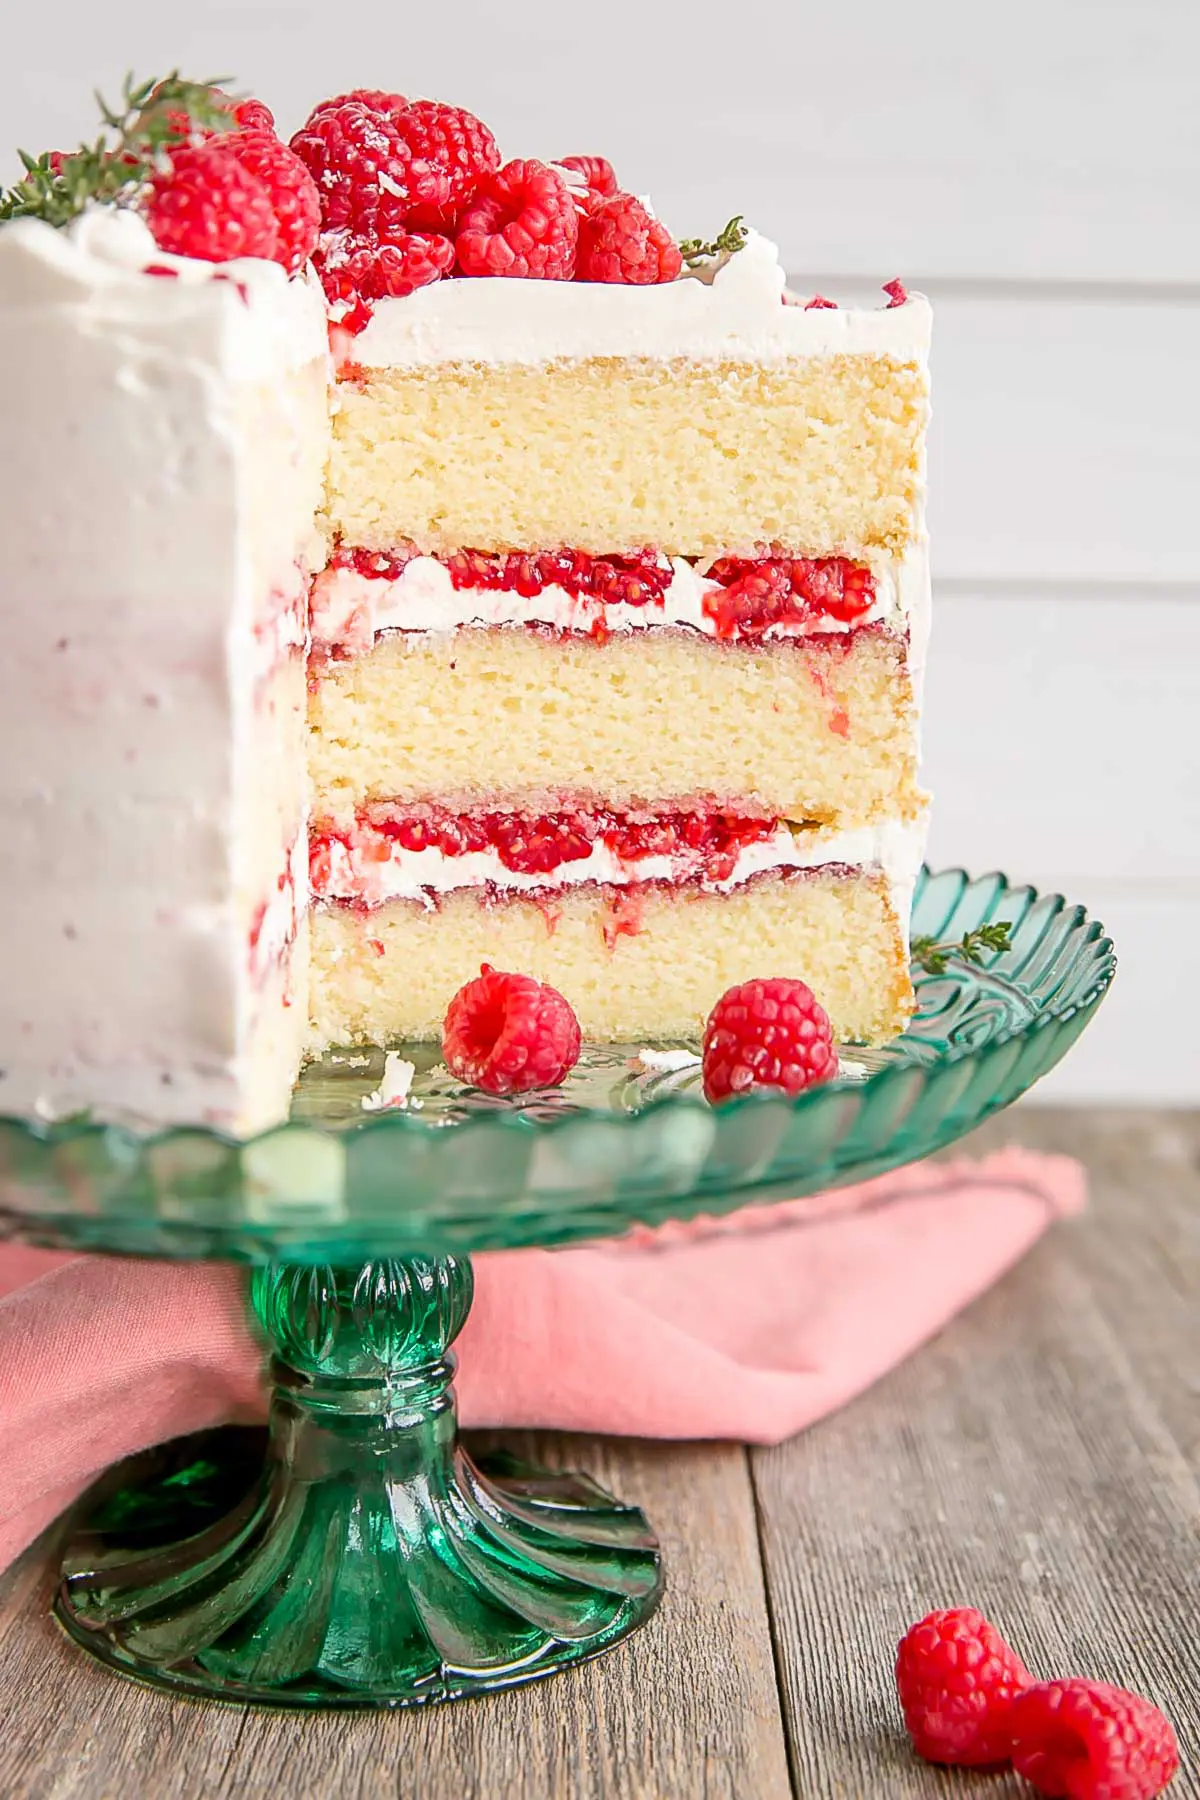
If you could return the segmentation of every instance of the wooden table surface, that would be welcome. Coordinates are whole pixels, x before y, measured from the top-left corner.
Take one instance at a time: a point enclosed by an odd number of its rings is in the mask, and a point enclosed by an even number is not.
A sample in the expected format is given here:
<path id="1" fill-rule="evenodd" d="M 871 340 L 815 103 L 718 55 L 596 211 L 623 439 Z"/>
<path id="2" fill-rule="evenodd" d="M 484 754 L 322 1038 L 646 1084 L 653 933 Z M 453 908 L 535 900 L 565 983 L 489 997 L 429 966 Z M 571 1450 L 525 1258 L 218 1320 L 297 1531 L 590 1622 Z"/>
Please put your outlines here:
<path id="1" fill-rule="evenodd" d="M 1057 1226 L 1019 1268 L 911 1360 L 842 1412 L 775 1450 L 512 1435 L 514 1449 L 588 1471 L 646 1509 L 664 1541 L 669 1587 L 659 1615 L 629 1642 L 588 1667 L 521 1691 L 417 1714 L 292 1716 L 169 1700 L 93 1668 L 47 1621 L 54 1534 L 0 1578 L 0 1800 L 538 1800 L 687 1800 L 730 1795 L 742 1800 L 1010 1799 L 1029 1790 L 1013 1776 L 948 1776 L 914 1760 L 899 1728 L 890 1670 L 895 1641 L 907 1623 L 934 1604 L 977 1603 L 1011 1631 L 1035 1670 L 1092 1673 L 1151 1694 L 1176 1721 L 1185 1763 L 1171 1796 L 1200 1795 L 1200 1113 L 1021 1111 L 993 1122 L 966 1144 L 977 1152 L 1009 1140 L 1080 1155 L 1090 1170 L 1092 1205 L 1084 1218 Z"/>

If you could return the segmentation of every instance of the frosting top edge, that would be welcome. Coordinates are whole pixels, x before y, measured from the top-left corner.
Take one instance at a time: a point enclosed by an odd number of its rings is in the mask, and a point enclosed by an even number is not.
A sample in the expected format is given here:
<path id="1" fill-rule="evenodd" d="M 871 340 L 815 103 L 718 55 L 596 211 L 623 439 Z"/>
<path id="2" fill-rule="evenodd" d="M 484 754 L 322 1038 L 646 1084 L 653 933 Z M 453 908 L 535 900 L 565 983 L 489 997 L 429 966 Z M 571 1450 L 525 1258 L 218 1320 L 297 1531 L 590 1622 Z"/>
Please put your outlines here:
<path id="1" fill-rule="evenodd" d="M 607 357 L 769 362 L 844 354 L 889 355 L 902 362 L 927 362 L 932 312 L 925 297 L 913 294 L 899 307 L 806 309 L 803 303 L 784 303 L 785 276 L 775 244 L 751 229 L 744 246 L 708 281 L 686 277 L 656 286 L 479 278 L 440 281 L 405 297 L 378 302 L 371 320 L 347 348 L 348 360 L 365 369 L 434 367 L 442 364 L 537 363 Z"/>

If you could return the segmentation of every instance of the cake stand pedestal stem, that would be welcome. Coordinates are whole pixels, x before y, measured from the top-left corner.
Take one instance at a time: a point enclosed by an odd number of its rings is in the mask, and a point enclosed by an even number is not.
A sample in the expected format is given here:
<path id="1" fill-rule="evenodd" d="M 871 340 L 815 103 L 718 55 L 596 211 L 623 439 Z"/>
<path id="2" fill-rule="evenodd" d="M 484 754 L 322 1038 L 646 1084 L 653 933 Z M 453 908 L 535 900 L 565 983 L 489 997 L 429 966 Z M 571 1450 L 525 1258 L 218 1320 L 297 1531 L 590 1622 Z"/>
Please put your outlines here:
<path id="1" fill-rule="evenodd" d="M 457 1443 L 451 1344 L 465 1321 L 472 1294 L 471 1266 L 465 1258 L 408 1256 L 346 1268 L 275 1263 L 254 1273 L 253 1310 L 274 1351 L 266 1465 L 259 1434 L 234 1430 L 203 1434 L 136 1457 L 94 1490 L 68 1548 L 55 1611 L 72 1638 L 117 1670 L 161 1686 L 210 1698 L 291 1706 L 405 1706 L 455 1698 L 530 1681 L 608 1649 L 644 1620 L 656 1604 L 662 1582 L 657 1547 L 641 1513 L 613 1500 L 583 1476 L 539 1473 L 505 1458 L 477 1468 Z"/>

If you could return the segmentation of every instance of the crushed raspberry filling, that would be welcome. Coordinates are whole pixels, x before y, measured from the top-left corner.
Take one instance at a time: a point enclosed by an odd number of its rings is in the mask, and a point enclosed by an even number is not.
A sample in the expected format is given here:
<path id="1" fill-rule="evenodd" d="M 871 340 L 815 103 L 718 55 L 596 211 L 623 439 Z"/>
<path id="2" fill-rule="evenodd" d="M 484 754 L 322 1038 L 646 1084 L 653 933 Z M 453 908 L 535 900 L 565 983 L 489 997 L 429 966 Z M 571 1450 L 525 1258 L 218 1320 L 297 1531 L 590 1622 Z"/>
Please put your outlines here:
<path id="1" fill-rule="evenodd" d="M 706 595 L 702 606 L 721 637 L 757 638 L 776 625 L 812 625 L 824 618 L 851 625 L 864 617 L 877 597 L 872 571 L 845 558 L 769 558 L 758 559 L 722 558 L 708 570 L 709 578 L 721 586 Z"/>
<path id="2" fill-rule="evenodd" d="M 525 553 L 486 553 L 464 549 L 445 559 L 455 590 L 479 589 L 514 592 L 525 598 L 534 598 L 550 586 L 558 586 L 575 598 L 586 596 L 607 604 L 646 605 L 661 604 L 672 575 L 671 567 L 650 550 L 626 556 L 595 557 L 577 550 Z"/>
<path id="3" fill-rule="evenodd" d="M 398 546 L 389 551 L 375 551 L 356 546 L 352 547 L 337 543 L 331 552 L 328 566 L 333 569 L 348 568 L 365 577 L 387 581 L 398 580 L 409 562 L 418 554 L 411 546 Z"/>
<path id="4" fill-rule="evenodd" d="M 830 621 L 852 626 L 866 617 L 877 597 L 875 578 L 868 567 L 843 557 L 797 558 L 773 556 L 750 559 L 725 557 L 704 572 L 712 586 L 701 604 L 720 638 L 754 639 L 779 626 L 818 630 Z M 551 586 L 604 606 L 662 607 L 673 577 L 672 563 L 653 550 L 603 557 L 569 549 L 524 553 L 462 550 L 442 559 L 456 591 L 508 592 L 533 600 Z M 413 546 L 399 545 L 385 552 L 338 545 L 330 558 L 331 568 L 348 568 L 370 579 L 395 582 L 418 552 Z"/>
<path id="5" fill-rule="evenodd" d="M 602 808 L 579 808 L 535 815 L 507 812 L 456 814 L 437 807 L 403 807 L 380 801 L 360 809 L 354 831 L 355 847 L 370 859 L 387 860 L 392 843 L 413 853 L 434 849 L 451 858 L 474 852 L 494 851 L 505 870 L 528 875 L 548 875 L 565 864 L 586 859 L 599 842 L 623 865 L 663 856 L 684 860 L 690 872 L 710 881 L 728 880 L 745 845 L 766 840 L 777 830 L 777 819 L 699 810 L 677 810 L 635 817 Z M 318 827 L 312 834 L 310 862 L 314 890 L 319 898 L 331 879 L 330 846 L 336 841 L 347 843 L 346 835 L 330 827 Z"/>

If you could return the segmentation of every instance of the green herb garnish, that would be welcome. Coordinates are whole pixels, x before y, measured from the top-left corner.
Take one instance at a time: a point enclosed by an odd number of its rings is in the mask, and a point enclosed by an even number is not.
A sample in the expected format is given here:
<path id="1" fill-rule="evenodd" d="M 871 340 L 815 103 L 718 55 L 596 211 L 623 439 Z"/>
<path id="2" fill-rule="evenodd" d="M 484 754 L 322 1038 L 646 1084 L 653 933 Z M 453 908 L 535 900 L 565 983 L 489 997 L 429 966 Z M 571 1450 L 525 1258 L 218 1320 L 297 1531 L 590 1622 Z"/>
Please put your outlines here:
<path id="1" fill-rule="evenodd" d="M 975 965 L 981 965 L 985 952 L 1002 952 L 1011 948 L 1010 927 L 1009 922 L 996 922 L 983 925 L 966 933 L 959 941 L 939 942 L 928 936 L 913 938 L 910 951 L 912 964 L 933 976 L 945 973 L 951 958 Z"/>
<path id="2" fill-rule="evenodd" d="M 93 144 L 81 144 L 76 151 L 63 155 L 47 152 L 36 158 L 19 151 L 25 175 L 0 196 L 0 220 L 33 216 L 58 227 L 66 224 L 92 203 L 124 203 L 161 166 L 164 150 L 187 140 L 193 132 L 221 132 L 234 126 L 229 96 L 219 90 L 219 81 L 187 82 L 175 71 L 165 78 L 137 83 L 132 75 L 125 78 L 120 109 L 110 108 L 98 93 L 96 98 L 105 129 Z"/>
<path id="3" fill-rule="evenodd" d="M 729 221 L 717 237 L 711 242 L 695 239 L 682 240 L 679 246 L 681 256 L 689 269 L 695 269 L 710 261 L 725 262 L 745 245 L 748 238 L 740 214 Z"/>

